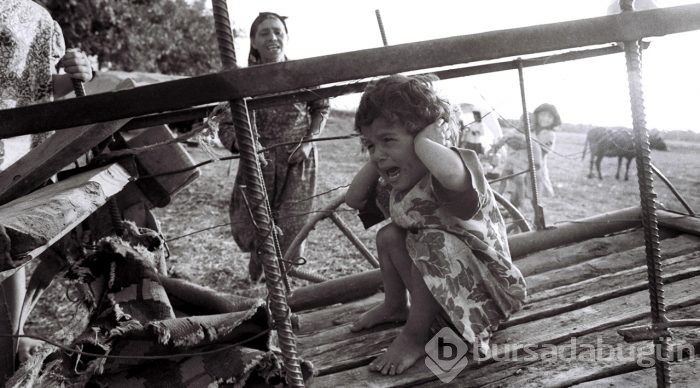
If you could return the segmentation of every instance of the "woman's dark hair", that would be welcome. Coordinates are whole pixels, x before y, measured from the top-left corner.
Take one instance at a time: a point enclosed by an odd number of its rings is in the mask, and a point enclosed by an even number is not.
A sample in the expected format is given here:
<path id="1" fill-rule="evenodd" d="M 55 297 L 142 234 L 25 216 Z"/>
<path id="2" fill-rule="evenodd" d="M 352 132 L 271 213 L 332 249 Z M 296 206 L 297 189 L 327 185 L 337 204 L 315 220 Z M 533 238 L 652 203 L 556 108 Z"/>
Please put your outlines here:
<path id="1" fill-rule="evenodd" d="M 260 12 L 258 16 L 254 20 L 251 25 L 250 30 L 249 36 L 251 41 L 249 54 L 248 59 L 248 66 L 253 65 L 260 64 L 262 61 L 258 50 L 253 47 L 252 42 L 254 38 L 257 33 L 259 27 L 262 22 L 268 19 L 276 19 L 280 21 L 285 29 L 285 33 L 288 33 L 287 26 L 285 20 L 288 18 L 272 12 Z"/>
<path id="2" fill-rule="evenodd" d="M 433 75 L 418 75 L 414 76 L 393 75 L 370 82 L 365 89 L 355 116 L 355 131 L 360 132 L 361 128 L 371 125 L 380 116 L 392 124 L 399 124 L 407 128 L 411 134 L 416 134 L 439 118 L 450 124 L 450 128 L 454 128 L 454 122 L 450 105 L 446 100 L 439 97 L 432 86 L 432 82 L 439 79 Z"/>

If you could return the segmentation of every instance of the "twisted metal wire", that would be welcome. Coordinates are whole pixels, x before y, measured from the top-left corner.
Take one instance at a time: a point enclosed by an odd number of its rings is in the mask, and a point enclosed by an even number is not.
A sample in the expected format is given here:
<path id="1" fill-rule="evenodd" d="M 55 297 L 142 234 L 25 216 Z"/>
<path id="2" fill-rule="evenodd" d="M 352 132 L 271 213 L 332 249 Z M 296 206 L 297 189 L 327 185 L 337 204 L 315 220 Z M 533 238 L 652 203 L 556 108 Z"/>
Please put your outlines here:
<path id="1" fill-rule="evenodd" d="M 646 126 L 641 69 L 641 49 L 638 41 L 626 41 L 624 45 L 627 69 L 633 125 L 638 180 L 645 240 L 647 265 L 652 321 L 653 326 L 667 322 L 665 307 L 663 281 L 661 274 L 660 242 L 656 206 L 656 194 L 653 187 L 649 137 Z M 655 367 L 656 371 L 657 387 L 670 387 L 671 381 L 668 360 L 668 339 L 670 335 L 668 328 L 663 328 L 661 336 L 654 338 L 654 345 L 661 352 L 655 351 L 656 357 Z M 633 11 L 633 0 L 620 0 L 620 7 L 624 13 Z"/>
<path id="2" fill-rule="evenodd" d="M 272 316 L 275 322 L 284 361 L 287 383 L 294 387 L 304 387 L 304 382 L 296 347 L 296 339 L 293 332 L 290 317 L 290 311 L 287 303 L 285 290 L 282 285 L 282 275 L 280 270 L 278 252 L 275 246 L 274 230 L 267 202 L 267 198 L 253 135 L 246 106 L 242 100 L 235 100 L 230 102 L 237 143 L 239 147 L 241 158 L 240 168 L 247 184 L 248 195 L 255 204 L 252 209 L 255 221 L 259 228 L 257 234 L 259 240 L 258 255 L 262 261 L 269 295 L 269 304 Z M 212 6 L 214 15 L 216 34 L 222 62 L 225 68 L 237 68 L 233 37 L 226 0 L 212 0 Z"/>

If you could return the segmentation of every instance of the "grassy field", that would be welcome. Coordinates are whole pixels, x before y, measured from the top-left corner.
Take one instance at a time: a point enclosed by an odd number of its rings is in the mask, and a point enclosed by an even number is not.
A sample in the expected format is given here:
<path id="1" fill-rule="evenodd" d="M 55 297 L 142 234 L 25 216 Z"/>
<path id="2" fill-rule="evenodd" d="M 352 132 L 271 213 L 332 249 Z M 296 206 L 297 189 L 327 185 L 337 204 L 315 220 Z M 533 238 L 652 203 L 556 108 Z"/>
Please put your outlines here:
<path id="1" fill-rule="evenodd" d="M 168 207 L 156 210 L 170 247 L 169 267 L 172 276 L 181 277 L 218 290 L 256 296 L 265 292 L 263 285 L 251 284 L 247 279 L 247 254 L 240 252 L 231 237 L 228 225 L 228 204 L 238 163 L 216 162 L 202 167 L 201 177 L 177 195 Z M 585 134 L 562 132 L 557 136 L 557 148 L 550 160 L 551 177 L 555 186 L 556 197 L 542 199 L 547 226 L 640 204 L 635 163 L 630 167 L 630 181 L 614 180 L 617 159 L 606 158 L 603 163 L 604 180 L 588 179 L 588 155 L 585 161 L 581 160 Z M 324 219 L 317 226 L 308 239 L 306 269 L 330 278 L 367 270 L 371 267 L 333 224 Z M 321 206 L 341 191 L 366 158 L 361 154 L 358 139 L 319 142 L 320 159 L 319 192 L 330 192 L 318 198 L 317 207 Z M 652 161 L 672 182 L 694 209 L 700 210 L 700 157 L 700 143 L 670 142 L 668 152 L 652 151 Z M 67 301 L 63 284 L 58 284 L 49 297 L 44 298 L 28 324 L 28 332 L 47 332 L 70 319 L 72 312 L 71 305 Z M 342 205 L 337 212 L 373 252 L 373 239 L 377 227 L 364 231 L 354 211 Z M 335 112 L 329 121 L 324 136 L 352 135 L 352 115 Z M 683 210 L 670 191 L 658 180 L 654 180 L 659 202 L 670 209 Z M 188 148 L 197 161 L 209 159 L 209 155 L 201 148 Z M 303 286 L 306 282 L 294 280 L 291 287 Z M 225 149 L 216 149 L 222 155 L 229 155 Z M 524 212 L 531 216 L 530 208 Z"/>

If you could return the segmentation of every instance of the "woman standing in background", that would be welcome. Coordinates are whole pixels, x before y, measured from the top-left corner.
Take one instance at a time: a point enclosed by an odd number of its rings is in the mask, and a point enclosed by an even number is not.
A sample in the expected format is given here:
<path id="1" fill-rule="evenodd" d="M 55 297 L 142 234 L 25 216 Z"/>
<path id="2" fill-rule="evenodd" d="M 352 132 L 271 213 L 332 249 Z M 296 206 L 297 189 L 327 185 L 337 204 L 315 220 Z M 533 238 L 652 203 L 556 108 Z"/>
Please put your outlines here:
<path id="1" fill-rule="evenodd" d="M 283 143 L 291 144 L 270 149 L 264 155 L 267 163 L 262 170 L 274 222 L 279 228 L 279 243 L 283 256 L 299 231 L 306 222 L 314 204 L 312 197 L 316 194 L 317 150 L 313 142 L 302 142 L 317 137 L 324 128 L 330 110 L 329 99 L 312 101 L 255 110 L 251 116 L 251 124 L 256 126 L 260 144 L 264 148 Z M 270 12 L 261 12 L 250 26 L 250 43 L 249 66 L 287 61 L 286 48 L 288 38 L 286 17 Z M 240 248 L 245 252 L 250 252 L 249 273 L 253 280 L 259 280 L 262 274 L 262 264 L 258 258 L 256 232 L 251 222 L 247 204 L 242 187 L 245 183 L 243 175 L 239 169 L 235 182 L 230 207 L 230 214 L 233 237 Z M 233 126 L 223 125 L 219 133 L 223 144 L 230 149 L 233 142 Z M 294 259 L 303 255 L 304 243 L 289 256 Z"/>

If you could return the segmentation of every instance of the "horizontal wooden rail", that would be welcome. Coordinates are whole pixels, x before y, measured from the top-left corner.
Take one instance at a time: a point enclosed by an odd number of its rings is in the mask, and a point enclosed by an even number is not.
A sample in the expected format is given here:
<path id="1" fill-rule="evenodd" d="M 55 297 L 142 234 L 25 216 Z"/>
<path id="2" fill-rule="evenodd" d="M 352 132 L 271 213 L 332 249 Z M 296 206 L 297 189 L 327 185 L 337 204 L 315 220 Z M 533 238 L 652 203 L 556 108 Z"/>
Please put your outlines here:
<path id="1" fill-rule="evenodd" d="M 658 36 L 700 29 L 700 4 L 625 13 L 600 17 L 489 32 L 369 49 L 245 68 L 139 87 L 133 90 L 99 94 L 81 98 L 0 111 L 0 138 L 13 136 L 155 113 L 221 101 L 286 92 L 328 84 L 396 73 L 559 50 L 624 41 L 636 40 L 650 36 Z"/>
<path id="2" fill-rule="evenodd" d="M 252 98 L 248 103 L 249 109 L 257 109 L 315 100 L 321 98 L 330 98 L 342 95 L 362 92 L 369 81 L 362 81 L 307 90 L 298 91 L 271 96 L 264 96 Z M 208 105 L 138 117 L 133 119 L 124 126 L 124 130 L 143 128 L 158 125 L 174 123 L 192 120 L 198 120 L 208 116 L 218 103 L 208 104 Z M 622 46 L 612 45 L 598 48 L 579 50 L 556 54 L 522 59 L 523 68 L 563 62 L 619 53 L 623 52 Z M 442 80 L 480 74 L 517 69 L 518 65 L 517 59 L 480 65 L 468 66 L 445 70 L 427 72 L 422 74 L 433 74 Z M 646 49 L 650 44 L 644 41 L 641 48 Z"/>

